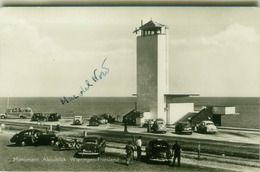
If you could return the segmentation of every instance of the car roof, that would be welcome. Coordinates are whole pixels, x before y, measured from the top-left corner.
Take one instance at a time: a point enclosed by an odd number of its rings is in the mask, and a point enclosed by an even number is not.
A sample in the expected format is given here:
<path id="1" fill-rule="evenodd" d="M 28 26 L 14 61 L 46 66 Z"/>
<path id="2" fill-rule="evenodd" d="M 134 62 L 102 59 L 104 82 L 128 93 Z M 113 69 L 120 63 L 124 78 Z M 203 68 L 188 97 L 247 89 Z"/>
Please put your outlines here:
<path id="1" fill-rule="evenodd" d="M 212 123 L 214 122 L 207 120 L 203 120 L 205 121 L 201 121 L 204 122 L 208 123 Z"/>
<path id="2" fill-rule="evenodd" d="M 168 141 L 163 139 L 155 139 L 148 142 L 151 143 L 158 143 L 163 142 L 168 143 Z"/>
<path id="3" fill-rule="evenodd" d="M 159 118 L 157 118 L 156 121 L 165 121 L 163 119 Z"/>
<path id="4" fill-rule="evenodd" d="M 103 137 L 95 135 L 91 135 L 86 137 L 85 136 L 84 140 L 87 139 L 98 139 Z"/>
<path id="5" fill-rule="evenodd" d="M 37 129 L 25 129 L 27 130 L 23 130 L 18 133 L 21 133 L 34 131 L 41 131 Z"/>

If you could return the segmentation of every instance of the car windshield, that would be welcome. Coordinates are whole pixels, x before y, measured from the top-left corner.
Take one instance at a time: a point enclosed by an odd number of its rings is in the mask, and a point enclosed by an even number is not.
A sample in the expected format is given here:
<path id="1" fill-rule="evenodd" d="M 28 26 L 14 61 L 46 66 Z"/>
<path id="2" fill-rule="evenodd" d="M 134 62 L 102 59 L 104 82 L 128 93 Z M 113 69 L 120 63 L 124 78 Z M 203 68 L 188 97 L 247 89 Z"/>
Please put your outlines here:
<path id="1" fill-rule="evenodd" d="M 211 122 L 207 122 L 209 123 L 206 123 L 206 125 L 215 125 Z"/>
<path id="2" fill-rule="evenodd" d="M 97 142 L 97 140 L 93 140 L 88 139 L 84 140 L 84 143 L 87 144 L 96 144 Z"/>

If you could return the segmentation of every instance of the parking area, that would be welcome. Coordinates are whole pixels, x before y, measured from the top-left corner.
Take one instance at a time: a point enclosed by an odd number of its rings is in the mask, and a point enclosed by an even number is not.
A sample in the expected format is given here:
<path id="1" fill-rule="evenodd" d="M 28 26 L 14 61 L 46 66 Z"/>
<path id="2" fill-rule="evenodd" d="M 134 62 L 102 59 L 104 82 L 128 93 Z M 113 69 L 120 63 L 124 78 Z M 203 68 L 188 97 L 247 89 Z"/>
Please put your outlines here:
<path id="1" fill-rule="evenodd" d="M 184 138 L 200 139 L 204 140 L 208 140 L 227 141 L 231 142 L 240 143 L 259 144 L 260 142 L 259 132 L 255 131 L 234 130 L 226 129 L 218 129 L 218 132 L 215 134 L 206 134 L 194 132 L 190 135 L 186 134 L 177 134 L 176 135 L 175 130 L 173 125 L 169 126 L 167 126 L 166 131 L 168 132 L 164 133 L 147 133 L 147 128 L 136 126 L 127 126 L 127 129 L 129 133 L 140 133 L 150 135 L 160 135 L 173 137 Z M 119 123 L 119 122 L 103 124 L 98 126 L 90 126 L 87 120 L 86 119 L 82 125 L 74 125 L 73 122 L 73 118 L 63 118 L 59 121 L 60 129 L 71 127 L 72 128 L 76 128 L 88 131 L 89 130 L 93 130 L 100 131 L 104 130 L 109 131 L 124 131 L 124 127 L 123 123 Z M 41 123 L 33 121 L 30 121 L 30 119 L 0 119 L 0 123 L 5 123 L 7 131 L 10 126 L 12 125 L 8 125 L 8 122 L 13 122 L 18 124 L 21 123 L 34 126 L 42 126 L 49 129 L 55 130 L 58 123 L 59 122 L 43 122 Z"/>

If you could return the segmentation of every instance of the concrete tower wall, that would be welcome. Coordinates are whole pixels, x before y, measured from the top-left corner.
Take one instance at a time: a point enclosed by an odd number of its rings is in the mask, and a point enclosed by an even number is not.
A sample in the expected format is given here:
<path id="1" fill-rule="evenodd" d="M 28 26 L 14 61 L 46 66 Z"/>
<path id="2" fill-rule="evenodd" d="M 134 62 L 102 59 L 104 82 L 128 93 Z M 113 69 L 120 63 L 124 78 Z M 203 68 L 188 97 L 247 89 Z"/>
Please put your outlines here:
<path id="1" fill-rule="evenodd" d="M 158 92 L 157 99 L 158 102 L 157 103 L 158 108 L 157 112 L 158 114 L 158 118 L 161 118 L 165 120 L 166 121 L 167 112 L 165 108 L 166 108 L 166 100 L 164 95 L 168 92 L 167 88 L 168 88 L 168 70 L 167 66 L 168 58 L 168 52 L 167 54 L 168 49 L 166 39 L 166 35 L 159 35 L 158 38 L 158 55 L 157 53 L 158 61 L 158 68 L 157 72 L 159 77 L 158 78 L 157 82 L 158 86 L 157 91 Z"/>
<path id="2" fill-rule="evenodd" d="M 166 115 L 164 107 L 165 107 L 164 95 L 166 90 L 166 81 L 167 77 L 166 74 L 167 70 L 166 65 L 166 60 L 167 54 L 166 50 L 167 46 L 166 39 L 166 35 L 152 35 L 148 36 L 141 36 L 137 37 L 137 96 L 137 110 L 146 112 L 150 112 L 152 118 L 162 118 L 166 121 Z"/>

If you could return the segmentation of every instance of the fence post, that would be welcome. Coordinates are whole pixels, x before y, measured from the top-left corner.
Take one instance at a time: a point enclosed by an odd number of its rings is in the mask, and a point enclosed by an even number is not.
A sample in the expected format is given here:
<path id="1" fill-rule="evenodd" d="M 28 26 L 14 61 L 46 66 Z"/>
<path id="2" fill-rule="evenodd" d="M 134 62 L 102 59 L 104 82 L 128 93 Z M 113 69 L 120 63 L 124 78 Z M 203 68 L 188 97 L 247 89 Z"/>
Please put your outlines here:
<path id="1" fill-rule="evenodd" d="M 87 131 L 84 131 L 83 134 L 83 138 L 87 137 Z"/>
<path id="2" fill-rule="evenodd" d="M 201 147 L 200 143 L 199 141 L 198 148 L 198 159 L 200 159 Z"/>

